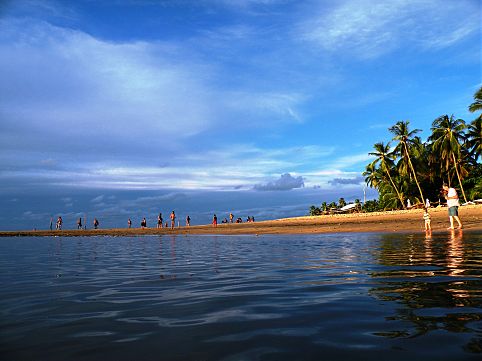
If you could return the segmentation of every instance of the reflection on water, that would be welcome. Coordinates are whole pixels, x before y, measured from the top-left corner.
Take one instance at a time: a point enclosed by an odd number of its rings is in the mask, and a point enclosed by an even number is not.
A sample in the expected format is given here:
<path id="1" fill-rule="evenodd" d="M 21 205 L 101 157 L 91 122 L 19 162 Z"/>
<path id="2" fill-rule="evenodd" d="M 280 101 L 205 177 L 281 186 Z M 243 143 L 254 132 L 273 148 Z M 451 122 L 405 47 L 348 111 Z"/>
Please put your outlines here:
<path id="1" fill-rule="evenodd" d="M 429 360 L 479 359 L 482 349 L 481 275 L 482 271 L 482 233 L 454 231 L 440 234 L 352 234 L 269 236 L 198 236 L 55 238 L 9 238 L 0 240 L 0 278 L 3 286 L 0 292 L 0 354 L 2 359 L 23 360 L 37 359 L 62 360 L 338 360 L 352 359 Z"/>
<path id="2" fill-rule="evenodd" d="M 411 328 L 386 334 L 395 337 L 416 337 L 431 332 L 445 331 L 471 334 L 463 348 L 467 351 L 475 353 L 482 353 L 481 323 L 482 317 L 481 307 L 482 293 L 480 278 L 482 268 L 481 237 L 464 237 L 463 231 L 452 231 L 445 235 L 439 235 L 434 239 L 430 234 L 421 240 L 415 237 L 409 237 L 401 242 L 394 234 L 382 237 L 382 245 L 378 263 L 387 267 L 382 271 L 372 272 L 371 276 L 380 281 L 369 293 L 383 301 L 397 302 L 400 306 L 393 315 L 386 317 L 390 321 L 407 321 L 413 324 Z"/>

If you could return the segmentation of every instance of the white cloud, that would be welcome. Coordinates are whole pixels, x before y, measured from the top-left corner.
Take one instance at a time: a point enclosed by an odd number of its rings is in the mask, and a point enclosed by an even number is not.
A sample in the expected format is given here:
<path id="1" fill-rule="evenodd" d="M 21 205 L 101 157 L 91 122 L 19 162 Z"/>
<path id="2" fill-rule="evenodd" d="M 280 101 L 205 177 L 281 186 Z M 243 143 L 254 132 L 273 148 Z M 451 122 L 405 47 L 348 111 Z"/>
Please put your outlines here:
<path id="1" fill-rule="evenodd" d="M 103 201 L 104 199 L 104 195 L 100 195 L 92 199 L 91 200 L 92 203 L 98 203 Z"/>
<path id="2" fill-rule="evenodd" d="M 342 185 L 340 186 L 349 185 L 359 185 L 360 183 L 364 183 L 364 179 L 365 180 L 363 176 L 356 176 L 358 177 L 348 178 L 333 178 L 335 179 L 329 181 L 330 184 L 334 186 L 337 186 Z"/>
<path id="3" fill-rule="evenodd" d="M 480 28 L 480 9 L 476 3 L 471 1 L 443 2 L 436 0 L 418 0 L 412 1 L 396 0 L 387 2 L 382 0 L 349 0 L 337 3 L 338 6 L 330 9 L 322 8 L 319 13 L 302 22 L 298 28 L 302 38 L 315 44 L 325 50 L 332 52 L 342 51 L 346 54 L 355 54 L 361 58 L 374 58 L 400 48 L 410 48 L 417 46 L 423 49 L 438 49 L 450 46 L 467 37 L 476 33 Z"/>
<path id="4" fill-rule="evenodd" d="M 345 172 L 341 166 L 363 157 L 342 157 L 338 163 L 334 157 L 334 148 L 315 145 L 298 146 L 282 148 L 263 148 L 250 144 L 237 143 L 228 146 L 212 147 L 208 151 L 184 153 L 172 158 L 171 162 L 157 166 L 146 165 L 133 162 L 90 162 L 77 165 L 67 165 L 54 169 L 42 169 L 2 171 L 3 178 L 15 179 L 15 183 L 29 182 L 33 179 L 49 186 L 74 186 L 83 188 L 116 189 L 167 189 L 244 190 L 265 184 L 275 175 L 289 173 L 297 179 L 298 185 L 300 179 L 309 186 L 322 183 L 326 185 L 331 178 L 351 176 L 353 172 Z M 90 201 L 95 203 L 107 200 L 101 194 Z M 316 170 L 322 167 L 322 171 Z"/>
<path id="5" fill-rule="evenodd" d="M 147 137 L 166 135 L 180 137 L 197 133 L 210 126 L 209 120 L 212 116 L 208 104 L 212 103 L 208 86 L 198 74 L 206 74 L 206 69 L 200 70 L 198 66 L 181 60 L 175 50 L 161 44 L 153 44 L 142 42 L 117 44 L 98 40 L 82 32 L 64 29 L 47 24 L 2 20 L 2 27 L 10 29 L 4 37 L 0 37 L 0 45 L 3 85 L 0 90 L 3 95 L 2 108 L 9 120 L 37 131 L 48 129 L 54 134 L 76 134 L 124 136 L 128 138 L 132 135 L 143 135 Z M 5 37 L 16 34 L 14 43 Z"/>
<path id="6" fill-rule="evenodd" d="M 270 128 L 284 122 L 300 123 L 303 117 L 299 109 L 305 98 L 299 93 L 262 91 L 245 86 L 235 88 L 217 83 L 217 64 L 199 60 L 193 49 L 178 44 L 157 42 L 132 42 L 118 43 L 101 40 L 80 31 L 57 27 L 47 23 L 7 18 L 0 20 L 1 31 L 0 36 L 0 114 L 2 118 L 0 138 L 3 148 L 37 151 L 61 152 L 62 157 L 74 153 L 86 158 L 111 158 L 122 154 L 128 157 L 133 153 L 154 152 L 169 157 L 189 138 L 219 127 L 225 127 L 228 118 L 230 128 L 242 132 L 251 127 Z M 58 156 L 55 154 L 41 162 L 45 165 L 53 165 Z"/>

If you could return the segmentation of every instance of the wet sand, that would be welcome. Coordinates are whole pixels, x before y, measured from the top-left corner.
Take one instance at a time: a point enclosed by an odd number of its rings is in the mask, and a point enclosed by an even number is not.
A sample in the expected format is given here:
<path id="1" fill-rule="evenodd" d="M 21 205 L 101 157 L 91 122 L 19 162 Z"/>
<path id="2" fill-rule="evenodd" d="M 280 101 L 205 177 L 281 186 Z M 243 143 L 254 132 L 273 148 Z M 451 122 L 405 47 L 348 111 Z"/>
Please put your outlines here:
<path id="1" fill-rule="evenodd" d="M 148 228 L 144 229 L 136 228 L 85 230 L 71 230 L 53 231 L 47 230 L 25 231 L 0 231 L 0 237 L 13 236 L 92 236 L 96 235 L 123 236 L 177 234 L 296 234 L 352 232 L 424 232 L 423 210 L 419 209 L 407 210 L 381 212 L 342 214 L 299 217 L 249 223 L 231 224 L 220 224 L 216 227 L 207 225 L 173 228 Z M 482 230 L 482 205 L 467 205 L 459 208 L 459 215 L 463 224 L 464 230 Z M 448 216 L 446 207 L 439 207 L 430 209 L 433 232 L 447 231 L 449 224 Z"/>

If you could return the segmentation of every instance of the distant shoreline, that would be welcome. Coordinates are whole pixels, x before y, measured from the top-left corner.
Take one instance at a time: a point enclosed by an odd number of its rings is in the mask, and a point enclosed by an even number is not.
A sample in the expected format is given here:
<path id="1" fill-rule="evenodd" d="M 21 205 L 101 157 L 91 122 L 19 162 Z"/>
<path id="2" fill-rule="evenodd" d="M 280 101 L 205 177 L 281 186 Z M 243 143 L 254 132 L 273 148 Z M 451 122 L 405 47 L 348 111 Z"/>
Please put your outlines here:
<path id="1" fill-rule="evenodd" d="M 0 237 L 37 236 L 61 236 L 65 237 L 86 236 L 127 236 L 150 235 L 173 235 L 204 234 L 208 235 L 277 234 L 310 234 L 356 232 L 423 232 L 422 209 L 406 210 L 365 213 L 340 214 L 330 215 L 294 217 L 275 220 L 234 224 L 218 224 L 217 228 L 210 225 L 203 225 L 187 227 L 165 228 L 134 228 L 74 230 L 64 230 L 58 231 L 38 230 L 0 231 Z M 464 230 L 482 230 L 482 205 L 467 205 L 459 208 L 459 214 L 464 226 Z M 433 232 L 447 231 L 449 224 L 448 220 L 447 207 L 437 207 L 430 210 Z"/>

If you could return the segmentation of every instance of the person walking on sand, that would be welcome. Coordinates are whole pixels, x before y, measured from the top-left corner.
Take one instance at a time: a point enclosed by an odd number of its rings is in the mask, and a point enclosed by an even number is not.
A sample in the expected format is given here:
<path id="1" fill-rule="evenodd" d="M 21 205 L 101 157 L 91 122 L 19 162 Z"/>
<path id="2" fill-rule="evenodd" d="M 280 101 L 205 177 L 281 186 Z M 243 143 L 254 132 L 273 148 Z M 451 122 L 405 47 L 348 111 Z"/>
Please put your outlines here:
<path id="1" fill-rule="evenodd" d="M 191 221 L 189 214 L 186 218 L 186 226 L 189 227 L 190 227 L 190 219 Z"/>
<path id="2" fill-rule="evenodd" d="M 159 213 L 157 223 L 157 228 L 162 228 L 163 226 L 163 222 L 162 213 Z"/>
<path id="3" fill-rule="evenodd" d="M 128 218 L 127 225 L 128 223 L 128 228 L 131 228 L 132 224 L 132 222 L 130 218 Z"/>
<path id="4" fill-rule="evenodd" d="M 175 226 L 175 222 L 176 216 L 174 211 L 172 211 L 170 216 L 171 222 L 171 229 L 174 229 Z"/>
<path id="5" fill-rule="evenodd" d="M 215 213 L 213 216 L 212 226 L 214 227 L 217 227 L 217 217 Z"/>
<path id="6" fill-rule="evenodd" d="M 143 220 L 141 222 L 141 228 L 143 229 L 147 227 L 147 222 L 145 217 L 143 217 Z"/>
<path id="7" fill-rule="evenodd" d="M 98 229 L 99 224 L 99 220 L 98 222 L 97 218 L 94 218 L 93 225 L 94 225 L 94 229 Z"/>
<path id="8" fill-rule="evenodd" d="M 443 184 L 443 190 L 447 203 L 450 226 L 448 229 L 454 229 L 454 219 L 456 220 L 460 229 L 462 228 L 462 224 L 460 220 L 458 215 L 459 199 L 457 192 L 454 188 L 448 187 L 448 184 Z"/>
<path id="9" fill-rule="evenodd" d="M 77 227 L 78 229 L 82 229 L 82 219 L 80 216 L 77 222 Z"/>
<path id="10" fill-rule="evenodd" d="M 423 216 L 425 227 L 425 231 L 428 233 L 430 233 L 432 229 L 431 228 L 431 218 L 427 207 L 425 207 Z"/>
<path id="11" fill-rule="evenodd" d="M 231 212 L 229 215 L 230 223 L 233 223 L 234 216 Z"/>

